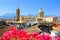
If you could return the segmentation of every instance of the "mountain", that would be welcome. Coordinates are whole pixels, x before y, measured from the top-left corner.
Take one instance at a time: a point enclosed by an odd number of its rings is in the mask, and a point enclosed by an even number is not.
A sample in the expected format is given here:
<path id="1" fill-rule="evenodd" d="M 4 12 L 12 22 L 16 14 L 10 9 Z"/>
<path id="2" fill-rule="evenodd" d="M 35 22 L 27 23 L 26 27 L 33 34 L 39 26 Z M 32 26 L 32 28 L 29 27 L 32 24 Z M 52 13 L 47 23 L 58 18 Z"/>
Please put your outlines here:
<path id="1" fill-rule="evenodd" d="M 8 18 L 13 19 L 14 19 L 15 13 L 7 13 L 5 14 L 1 16 L 0 15 L 0 19 Z"/>

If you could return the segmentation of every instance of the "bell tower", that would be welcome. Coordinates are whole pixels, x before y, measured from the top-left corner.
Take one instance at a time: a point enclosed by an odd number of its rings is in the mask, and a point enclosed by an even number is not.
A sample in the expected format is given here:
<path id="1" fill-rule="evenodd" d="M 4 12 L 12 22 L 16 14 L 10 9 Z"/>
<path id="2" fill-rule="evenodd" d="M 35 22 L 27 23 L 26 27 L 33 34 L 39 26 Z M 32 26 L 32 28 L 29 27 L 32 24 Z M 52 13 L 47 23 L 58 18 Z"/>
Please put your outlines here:
<path id="1" fill-rule="evenodd" d="M 38 18 L 43 18 L 44 17 L 44 13 L 41 7 L 40 10 L 38 12 Z"/>
<path id="2" fill-rule="evenodd" d="M 16 10 L 16 15 L 14 20 L 17 21 L 19 21 L 20 15 L 20 9 L 18 7 Z"/>

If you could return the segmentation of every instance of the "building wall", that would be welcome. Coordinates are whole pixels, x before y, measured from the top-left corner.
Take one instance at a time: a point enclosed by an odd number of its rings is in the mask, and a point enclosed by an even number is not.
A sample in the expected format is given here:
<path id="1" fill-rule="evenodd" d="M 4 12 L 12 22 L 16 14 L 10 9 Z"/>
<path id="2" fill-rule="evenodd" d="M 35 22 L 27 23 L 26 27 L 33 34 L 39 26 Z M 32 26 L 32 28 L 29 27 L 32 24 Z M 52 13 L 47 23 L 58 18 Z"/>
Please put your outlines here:
<path id="1" fill-rule="evenodd" d="M 57 20 L 57 18 L 55 17 L 47 17 L 42 19 L 48 22 L 56 22 Z"/>
<path id="2" fill-rule="evenodd" d="M 24 19 L 27 21 L 36 21 L 36 17 L 25 17 Z"/>
<path id="3" fill-rule="evenodd" d="M 38 18 L 43 18 L 44 17 L 44 13 L 38 13 Z"/>
<path id="4" fill-rule="evenodd" d="M 14 18 L 15 21 L 19 21 L 20 15 L 20 9 L 18 7 L 16 10 L 16 14 Z"/>
<path id="5" fill-rule="evenodd" d="M 42 19 L 48 22 L 52 22 L 53 20 L 53 18 L 46 18 Z"/>
<path id="6" fill-rule="evenodd" d="M 19 21 L 24 21 L 24 17 L 22 16 L 20 16 Z"/>
<path id="7" fill-rule="evenodd" d="M 16 16 L 14 18 L 15 21 L 27 21 L 25 22 L 34 21 L 40 21 L 41 18 L 43 21 L 50 22 L 54 22 L 58 19 L 55 17 L 44 17 L 44 13 L 42 9 L 39 10 L 38 15 L 37 17 L 30 16 L 20 16 L 20 9 L 18 7 L 16 10 Z M 36 18 L 40 19 L 38 20 L 36 20 Z"/>

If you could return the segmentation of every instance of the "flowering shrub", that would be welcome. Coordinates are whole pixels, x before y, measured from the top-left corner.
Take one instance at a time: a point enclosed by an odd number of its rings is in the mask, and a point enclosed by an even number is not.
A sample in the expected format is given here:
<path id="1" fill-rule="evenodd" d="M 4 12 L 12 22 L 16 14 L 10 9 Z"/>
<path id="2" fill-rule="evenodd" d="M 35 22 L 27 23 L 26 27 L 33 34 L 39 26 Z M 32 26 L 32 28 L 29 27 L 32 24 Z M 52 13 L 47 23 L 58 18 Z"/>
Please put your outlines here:
<path id="1" fill-rule="evenodd" d="M 60 40 L 60 36 L 59 38 L 56 39 L 59 40 Z"/>
<path id="2" fill-rule="evenodd" d="M 36 38 L 36 40 L 51 40 L 51 38 L 48 34 L 43 33 L 39 34 Z"/>
<path id="3" fill-rule="evenodd" d="M 22 30 L 18 30 L 13 26 L 11 26 L 10 31 L 6 31 L 0 38 L 0 40 L 60 40 L 60 38 L 59 37 L 55 39 L 46 33 L 42 33 L 40 34 L 36 32 L 34 32 L 30 34 L 29 35 L 26 31 Z"/>

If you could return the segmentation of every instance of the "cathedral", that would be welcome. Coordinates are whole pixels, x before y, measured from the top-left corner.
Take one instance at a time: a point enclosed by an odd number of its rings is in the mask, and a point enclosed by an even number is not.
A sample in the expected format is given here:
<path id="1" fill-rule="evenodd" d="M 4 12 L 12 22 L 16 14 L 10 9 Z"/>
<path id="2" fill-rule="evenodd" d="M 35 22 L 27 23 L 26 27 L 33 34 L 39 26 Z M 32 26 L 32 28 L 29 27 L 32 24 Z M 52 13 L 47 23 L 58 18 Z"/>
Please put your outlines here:
<path id="1" fill-rule="evenodd" d="M 14 17 L 14 21 L 21 23 L 34 22 L 56 22 L 57 21 L 57 17 L 51 16 L 52 17 L 48 16 L 50 17 L 46 17 L 44 16 L 44 12 L 41 7 L 40 10 L 38 12 L 38 16 L 28 16 L 30 15 L 26 16 L 21 16 L 20 13 L 20 9 L 18 7 L 16 10 L 16 15 Z"/>

